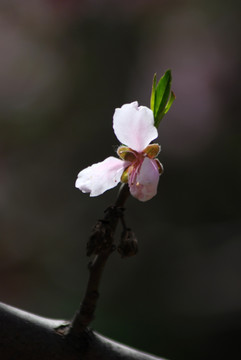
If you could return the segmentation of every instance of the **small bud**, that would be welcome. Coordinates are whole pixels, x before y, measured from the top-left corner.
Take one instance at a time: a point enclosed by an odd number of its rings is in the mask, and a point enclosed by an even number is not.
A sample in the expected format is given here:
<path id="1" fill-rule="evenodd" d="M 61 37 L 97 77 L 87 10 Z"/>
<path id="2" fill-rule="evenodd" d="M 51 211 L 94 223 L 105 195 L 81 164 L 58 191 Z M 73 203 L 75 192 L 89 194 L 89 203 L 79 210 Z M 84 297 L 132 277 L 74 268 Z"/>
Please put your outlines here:
<path id="1" fill-rule="evenodd" d="M 92 233 L 87 243 L 87 256 L 91 256 L 93 254 L 99 254 L 101 251 L 106 249 L 111 245 L 113 240 L 112 235 L 112 230 L 108 222 L 101 220 L 99 220 L 92 230 Z"/>
<path id="2" fill-rule="evenodd" d="M 126 257 L 135 256 L 138 251 L 138 243 L 136 237 L 134 233 L 131 229 L 124 229 L 121 235 L 121 238 L 120 243 L 118 247 L 118 252 L 121 254 L 122 258 Z"/>

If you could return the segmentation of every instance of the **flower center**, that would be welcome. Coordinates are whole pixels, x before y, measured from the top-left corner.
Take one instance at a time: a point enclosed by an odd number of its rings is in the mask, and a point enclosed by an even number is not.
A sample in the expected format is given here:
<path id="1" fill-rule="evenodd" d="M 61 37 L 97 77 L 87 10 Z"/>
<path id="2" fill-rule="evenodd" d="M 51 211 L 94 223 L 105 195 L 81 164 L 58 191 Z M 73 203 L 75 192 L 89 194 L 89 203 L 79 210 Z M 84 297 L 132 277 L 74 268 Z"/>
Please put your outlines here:
<path id="1" fill-rule="evenodd" d="M 157 144 L 149 144 L 142 152 L 138 152 L 128 147 L 124 146 L 120 146 L 117 151 L 117 153 L 121 159 L 122 159 L 131 163 L 124 171 L 121 177 L 121 182 L 126 183 L 127 183 L 130 178 L 130 183 L 135 178 L 137 173 L 139 173 L 140 169 L 145 157 L 147 157 L 154 160 L 155 161 L 160 173 L 160 175 L 163 170 L 159 160 L 154 158 L 159 154 L 160 150 L 160 146 Z M 137 183 L 136 185 L 138 186 L 141 184 Z"/>

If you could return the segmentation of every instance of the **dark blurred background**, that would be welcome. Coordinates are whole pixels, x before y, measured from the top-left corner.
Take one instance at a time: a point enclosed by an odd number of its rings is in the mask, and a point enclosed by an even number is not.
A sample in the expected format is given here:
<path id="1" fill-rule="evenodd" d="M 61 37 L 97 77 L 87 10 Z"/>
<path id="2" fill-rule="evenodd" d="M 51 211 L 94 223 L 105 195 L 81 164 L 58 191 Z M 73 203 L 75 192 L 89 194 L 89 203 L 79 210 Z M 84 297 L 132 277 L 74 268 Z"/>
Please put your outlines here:
<path id="1" fill-rule="evenodd" d="M 117 142 L 112 129 L 112 118 L 115 108 L 135 100 L 148 107 L 153 73 L 157 72 L 159 77 L 170 67 L 173 75 L 173 89 L 177 98 L 172 108 L 159 127 L 159 141 L 163 149 L 159 157 L 166 171 L 160 180 L 158 196 L 145 204 L 132 198 L 128 200 L 126 213 L 128 222 L 138 237 L 140 250 L 138 256 L 123 261 L 115 252 L 107 265 L 101 288 L 101 296 L 93 327 L 102 334 L 146 351 L 174 360 L 239 359 L 241 355 L 241 227 L 240 220 L 241 146 L 240 111 L 240 1 L 199 1 L 115 0 L 33 0 L 2 0 L 0 4 L 0 79 L 0 257 L 1 301 L 47 317 L 71 319 L 83 295 L 88 274 L 85 247 L 90 231 L 96 220 L 103 216 L 103 210 L 115 200 L 116 188 L 97 198 L 91 198 L 74 188 L 74 184 L 78 171 L 113 154 Z"/>

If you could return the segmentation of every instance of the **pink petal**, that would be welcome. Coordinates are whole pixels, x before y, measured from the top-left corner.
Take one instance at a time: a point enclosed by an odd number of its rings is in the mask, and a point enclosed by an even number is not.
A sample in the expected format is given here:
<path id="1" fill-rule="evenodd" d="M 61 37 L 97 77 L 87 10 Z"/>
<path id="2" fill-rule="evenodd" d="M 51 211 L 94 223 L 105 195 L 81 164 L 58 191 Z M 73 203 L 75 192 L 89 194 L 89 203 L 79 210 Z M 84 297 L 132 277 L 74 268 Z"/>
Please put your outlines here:
<path id="1" fill-rule="evenodd" d="M 128 146 L 132 149 L 140 152 L 145 149 L 148 144 L 158 136 L 157 128 L 154 125 L 154 118 L 152 110 L 144 106 L 138 107 L 138 102 L 132 102 L 134 103 L 124 105 L 120 108 L 116 108 L 113 119 L 113 126 L 115 134 L 121 143 Z"/>
<path id="2" fill-rule="evenodd" d="M 124 170 L 130 163 L 113 157 L 109 157 L 101 162 L 92 165 L 86 168 L 79 173 L 75 185 L 75 187 L 79 188 L 82 192 L 86 193 L 90 193 L 90 196 L 97 196 L 103 193 L 107 190 L 112 188 L 116 186 L 120 181 L 121 176 Z"/>
<path id="3" fill-rule="evenodd" d="M 141 201 L 145 201 L 149 200 L 157 194 L 157 188 L 159 180 L 159 172 L 158 167 L 154 159 L 150 159 L 147 157 L 145 157 L 140 167 L 135 170 L 133 174 L 130 174 L 129 181 L 130 193 L 136 198 Z"/>

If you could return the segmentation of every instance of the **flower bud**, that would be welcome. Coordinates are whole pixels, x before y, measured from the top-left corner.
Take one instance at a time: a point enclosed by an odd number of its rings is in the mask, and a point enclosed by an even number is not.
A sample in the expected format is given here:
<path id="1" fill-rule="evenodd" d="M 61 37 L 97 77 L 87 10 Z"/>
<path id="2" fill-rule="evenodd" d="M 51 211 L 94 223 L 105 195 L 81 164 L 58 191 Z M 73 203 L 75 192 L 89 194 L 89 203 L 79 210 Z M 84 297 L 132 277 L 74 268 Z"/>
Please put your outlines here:
<path id="1" fill-rule="evenodd" d="M 138 244 L 137 239 L 134 233 L 131 229 L 124 229 L 121 235 L 121 238 L 120 243 L 118 247 L 118 252 L 121 254 L 122 258 L 126 257 L 135 256 L 138 251 Z"/>
<path id="2" fill-rule="evenodd" d="M 113 240 L 112 235 L 112 230 L 108 222 L 107 222 L 103 220 L 99 220 L 92 230 L 92 233 L 87 243 L 87 256 L 91 256 L 93 254 L 98 254 L 102 251 L 106 249 L 111 245 Z"/>

